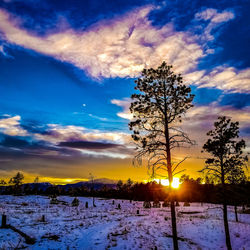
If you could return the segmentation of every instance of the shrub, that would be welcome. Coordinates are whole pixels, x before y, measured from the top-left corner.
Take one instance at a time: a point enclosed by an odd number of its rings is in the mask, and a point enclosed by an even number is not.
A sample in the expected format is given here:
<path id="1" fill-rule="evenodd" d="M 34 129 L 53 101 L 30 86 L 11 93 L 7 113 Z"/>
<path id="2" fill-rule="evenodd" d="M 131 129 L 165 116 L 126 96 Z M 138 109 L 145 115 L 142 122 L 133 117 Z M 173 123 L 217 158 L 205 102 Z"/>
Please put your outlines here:
<path id="1" fill-rule="evenodd" d="M 161 203 L 157 200 L 156 199 L 153 203 L 153 207 L 156 208 L 160 208 L 161 207 Z"/>
<path id="2" fill-rule="evenodd" d="M 151 202 L 149 201 L 144 201 L 143 206 L 145 208 L 151 208 Z"/>
<path id="3" fill-rule="evenodd" d="M 168 200 L 164 200 L 163 204 L 161 205 L 164 207 L 169 207 L 170 205 L 169 201 Z"/>
<path id="4" fill-rule="evenodd" d="M 76 196 L 73 200 L 71 205 L 74 206 L 79 206 L 79 200 Z"/>

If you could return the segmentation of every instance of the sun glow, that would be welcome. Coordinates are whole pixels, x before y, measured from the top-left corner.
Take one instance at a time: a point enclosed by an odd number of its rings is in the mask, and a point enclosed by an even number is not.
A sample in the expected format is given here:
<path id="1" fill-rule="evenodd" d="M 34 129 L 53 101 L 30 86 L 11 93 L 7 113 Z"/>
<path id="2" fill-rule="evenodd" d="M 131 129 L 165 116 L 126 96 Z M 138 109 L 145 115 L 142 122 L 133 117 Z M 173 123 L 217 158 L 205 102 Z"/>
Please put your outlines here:
<path id="1" fill-rule="evenodd" d="M 175 178 L 174 176 L 173 181 L 171 186 L 176 189 L 179 188 L 180 183 L 180 179 L 176 177 Z M 167 179 L 154 179 L 154 182 L 155 180 L 158 184 L 160 183 L 164 186 L 169 186 L 169 180 Z"/>

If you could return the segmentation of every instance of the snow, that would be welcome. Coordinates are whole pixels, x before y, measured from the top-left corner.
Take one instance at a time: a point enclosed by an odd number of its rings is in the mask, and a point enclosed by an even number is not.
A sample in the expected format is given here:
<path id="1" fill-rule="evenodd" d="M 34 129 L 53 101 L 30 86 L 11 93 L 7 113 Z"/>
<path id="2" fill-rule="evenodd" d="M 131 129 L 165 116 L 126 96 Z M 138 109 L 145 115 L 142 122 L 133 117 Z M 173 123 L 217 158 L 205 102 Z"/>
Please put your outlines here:
<path id="1" fill-rule="evenodd" d="M 143 209 L 143 202 L 120 200 L 116 200 L 114 205 L 112 199 L 95 199 L 96 207 L 92 207 L 92 198 L 79 197 L 80 203 L 79 207 L 73 207 L 69 205 L 57 204 L 52 205 L 49 198 L 44 196 L 0 196 L 0 214 L 6 213 L 7 217 L 7 223 L 14 226 L 38 241 L 33 245 L 29 245 L 25 243 L 25 239 L 10 229 L 0 229 L 0 249 L 10 249 L 26 247 L 30 249 L 133 249 L 172 249 L 171 227 L 170 208 L 159 208 Z M 190 207 L 184 207 L 182 202 L 180 202 L 180 207 L 176 207 L 178 236 L 180 237 L 179 244 L 180 249 L 226 249 L 222 209 L 221 205 L 210 204 L 192 203 Z M 250 249 L 250 214 L 245 214 L 239 213 L 239 222 L 235 222 L 234 211 L 233 207 L 228 208 L 231 239 L 233 249 Z M 73 197 L 61 196 L 57 199 L 67 202 L 71 204 Z M 89 202 L 89 208 L 85 208 L 85 201 Z M 43 215 L 45 215 L 45 222 L 40 221 Z M 121 206 L 121 210 L 116 209 L 119 203 Z M 137 215 L 137 209 L 141 212 Z"/>

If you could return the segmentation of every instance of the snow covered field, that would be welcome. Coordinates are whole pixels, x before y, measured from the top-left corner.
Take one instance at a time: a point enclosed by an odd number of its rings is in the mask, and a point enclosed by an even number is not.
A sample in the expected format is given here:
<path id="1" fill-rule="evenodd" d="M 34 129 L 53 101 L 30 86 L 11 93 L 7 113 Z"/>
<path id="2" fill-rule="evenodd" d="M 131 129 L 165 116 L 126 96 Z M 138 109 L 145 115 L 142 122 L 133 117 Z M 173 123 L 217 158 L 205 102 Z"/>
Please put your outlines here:
<path id="1" fill-rule="evenodd" d="M 142 202 L 132 202 L 120 200 L 115 200 L 115 205 L 112 200 L 100 199 L 96 199 L 96 207 L 92 207 L 92 198 L 79 197 L 80 203 L 79 207 L 73 207 L 69 205 L 58 204 L 51 205 L 48 197 L 40 196 L 0 196 L 0 214 L 5 213 L 7 216 L 7 223 L 14 226 L 30 236 L 36 238 L 36 243 L 32 245 L 25 244 L 25 239 L 10 229 L 0 229 L 0 249 L 10 249 L 28 247 L 25 249 L 137 249 L 168 249 L 172 249 L 171 229 L 170 208 L 158 208 L 144 209 Z M 192 203 L 190 207 L 183 207 L 183 203 L 180 203 L 180 207 L 176 207 L 177 213 L 177 228 L 178 232 L 180 249 L 226 249 L 225 244 L 224 228 L 222 217 L 222 210 L 220 205 Z M 239 223 L 235 222 L 233 208 L 229 206 L 229 224 L 233 249 L 250 249 L 250 214 L 239 214 Z M 61 196 L 57 199 L 67 202 L 71 205 L 72 197 Z M 84 208 L 87 200 L 89 204 L 89 208 Z M 116 209 L 119 202 L 121 206 L 121 210 Z M 41 221 L 42 215 L 45 215 L 45 222 Z M 195 213 L 184 213 L 186 212 L 197 212 Z M 139 215 L 136 214 L 139 208 Z"/>

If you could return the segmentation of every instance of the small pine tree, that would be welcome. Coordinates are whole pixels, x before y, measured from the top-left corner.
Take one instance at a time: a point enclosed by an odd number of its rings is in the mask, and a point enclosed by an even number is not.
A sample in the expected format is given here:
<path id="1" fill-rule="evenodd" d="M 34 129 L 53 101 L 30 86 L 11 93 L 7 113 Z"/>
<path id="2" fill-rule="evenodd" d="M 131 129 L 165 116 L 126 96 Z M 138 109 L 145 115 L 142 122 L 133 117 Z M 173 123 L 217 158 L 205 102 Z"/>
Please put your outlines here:
<path id="1" fill-rule="evenodd" d="M 79 206 L 79 199 L 76 197 L 75 197 L 72 202 L 72 206 Z"/>
<path id="2" fill-rule="evenodd" d="M 0 181 L 0 185 L 6 185 L 7 183 L 6 184 L 5 180 L 1 179 Z"/>
<path id="3" fill-rule="evenodd" d="M 229 229 L 228 222 L 227 209 L 226 186 L 227 179 L 230 177 L 230 172 L 234 169 L 244 166 L 248 159 L 243 153 L 243 149 L 245 148 L 245 140 L 236 140 L 239 136 L 239 122 L 232 122 L 231 119 L 224 116 L 220 116 L 214 124 L 214 129 L 208 132 L 207 135 L 210 137 L 204 145 L 203 149 L 212 156 L 205 161 L 206 167 L 200 171 L 205 171 L 212 174 L 215 177 L 219 179 L 222 185 L 223 207 L 223 214 L 225 233 L 226 239 L 226 243 L 228 250 L 232 249 L 231 245 Z"/>
<path id="4" fill-rule="evenodd" d="M 144 201 L 143 206 L 145 208 L 151 208 L 151 202 L 149 201 Z"/>
<path id="5" fill-rule="evenodd" d="M 13 185 L 14 187 L 14 193 L 16 194 L 20 194 L 21 192 L 21 186 L 23 183 L 24 175 L 22 173 L 18 172 L 16 175 L 9 180 L 9 184 Z"/>
<path id="6" fill-rule="evenodd" d="M 38 176 L 34 179 L 34 183 L 37 183 L 35 184 L 39 183 L 39 177 Z"/>

